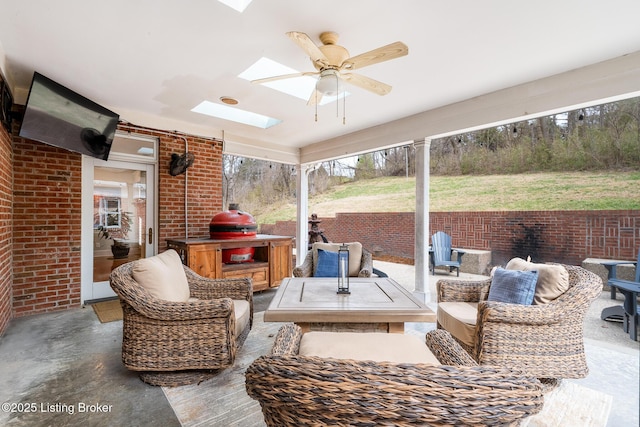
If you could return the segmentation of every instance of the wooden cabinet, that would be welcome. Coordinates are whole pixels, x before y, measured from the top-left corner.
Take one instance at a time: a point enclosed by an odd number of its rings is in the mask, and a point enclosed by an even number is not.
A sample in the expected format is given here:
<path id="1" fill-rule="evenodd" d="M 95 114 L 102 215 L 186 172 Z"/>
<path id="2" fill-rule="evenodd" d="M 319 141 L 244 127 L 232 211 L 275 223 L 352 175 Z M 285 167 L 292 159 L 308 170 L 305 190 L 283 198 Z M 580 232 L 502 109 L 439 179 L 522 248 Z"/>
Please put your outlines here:
<path id="1" fill-rule="evenodd" d="M 278 285 L 284 278 L 292 276 L 293 265 L 292 258 L 292 250 L 293 252 L 292 243 L 293 239 L 289 240 L 290 241 L 274 240 L 269 242 L 269 274 L 272 281 L 277 281 Z"/>
<path id="2" fill-rule="evenodd" d="M 254 239 L 235 239 L 223 240 L 201 239 L 167 239 L 168 248 L 175 249 L 180 255 L 183 263 L 202 276 L 212 278 L 229 278 L 248 277 L 252 279 L 254 292 L 278 286 L 283 278 L 291 276 L 293 267 L 292 263 L 293 237 L 258 234 Z M 256 250 L 252 262 L 226 264 L 222 263 L 222 251 L 226 249 L 241 248 L 252 247 Z"/>

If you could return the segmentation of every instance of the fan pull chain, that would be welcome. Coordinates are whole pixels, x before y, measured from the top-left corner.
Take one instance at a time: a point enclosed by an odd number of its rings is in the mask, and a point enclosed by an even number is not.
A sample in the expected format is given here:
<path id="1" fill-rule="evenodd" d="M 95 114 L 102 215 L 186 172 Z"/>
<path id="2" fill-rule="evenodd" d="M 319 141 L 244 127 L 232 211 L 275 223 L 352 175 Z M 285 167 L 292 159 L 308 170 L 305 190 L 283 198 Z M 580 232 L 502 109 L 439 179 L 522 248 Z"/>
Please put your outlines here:
<path id="1" fill-rule="evenodd" d="M 317 85 L 316 83 L 315 98 L 315 122 L 319 121 L 318 120 L 318 96 Z"/>
<path id="2" fill-rule="evenodd" d="M 339 80 L 336 76 L 336 116 L 338 119 L 339 115 Z"/>
<path id="3" fill-rule="evenodd" d="M 343 125 L 347 124 L 346 123 L 346 94 L 343 93 Z"/>

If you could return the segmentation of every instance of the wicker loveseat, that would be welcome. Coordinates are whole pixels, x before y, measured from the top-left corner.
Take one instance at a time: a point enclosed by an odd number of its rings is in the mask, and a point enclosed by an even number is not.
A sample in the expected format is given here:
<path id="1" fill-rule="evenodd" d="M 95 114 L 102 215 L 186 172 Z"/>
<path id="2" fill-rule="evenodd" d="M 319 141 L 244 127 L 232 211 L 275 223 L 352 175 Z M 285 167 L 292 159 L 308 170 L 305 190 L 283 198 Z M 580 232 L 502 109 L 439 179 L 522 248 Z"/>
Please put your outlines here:
<path id="1" fill-rule="evenodd" d="M 583 324 L 586 311 L 603 289 L 602 280 L 596 275 L 578 266 L 563 265 L 568 274 L 568 289 L 553 300 L 535 305 L 521 305 L 487 300 L 492 279 L 477 281 L 464 281 L 449 279 L 441 279 L 436 283 L 438 302 L 438 327 L 447 329 L 480 365 L 515 367 L 541 379 L 584 378 L 588 372 L 584 351 Z M 445 304 L 451 302 L 467 304 L 466 320 L 460 320 L 470 332 L 465 332 L 451 326 L 451 322 L 444 314 L 445 309 L 456 311 Z M 553 385 L 558 381 L 544 381 Z"/>
<path id="2" fill-rule="evenodd" d="M 358 242 L 347 243 L 350 249 L 350 277 L 370 277 L 374 273 L 372 253 L 368 251 Z M 312 245 L 311 250 L 307 253 L 302 263 L 294 268 L 293 273 L 293 277 L 313 277 L 316 270 L 318 255 L 318 249 L 333 251 L 337 251 L 341 243 L 327 243 L 317 242 Z M 378 271 L 374 272 L 379 275 Z"/>
<path id="3" fill-rule="evenodd" d="M 432 425 L 513 425 L 520 420 L 541 410 L 543 401 L 541 384 L 537 379 L 523 375 L 508 369 L 477 365 L 444 330 L 436 330 L 427 334 L 427 342 L 433 353 L 444 365 L 381 362 L 305 356 L 299 354 L 302 333 L 298 325 L 286 324 L 278 333 L 271 354 L 257 358 L 246 370 L 246 388 L 249 395 L 260 402 L 267 426 L 376 426 L 380 425 L 399 426 Z M 343 333 L 332 333 L 339 337 Z"/>
<path id="4" fill-rule="evenodd" d="M 158 298 L 134 279 L 134 268 L 141 260 L 125 264 L 113 270 L 110 277 L 110 285 L 119 296 L 123 312 L 122 361 L 127 368 L 139 372 L 142 380 L 152 385 L 175 386 L 198 382 L 208 378 L 218 370 L 228 367 L 234 363 L 238 346 L 242 345 L 248 334 L 253 320 L 252 284 L 250 279 L 209 279 L 200 276 L 181 263 L 174 268 L 182 268 L 188 284 L 188 302 L 169 301 Z"/>

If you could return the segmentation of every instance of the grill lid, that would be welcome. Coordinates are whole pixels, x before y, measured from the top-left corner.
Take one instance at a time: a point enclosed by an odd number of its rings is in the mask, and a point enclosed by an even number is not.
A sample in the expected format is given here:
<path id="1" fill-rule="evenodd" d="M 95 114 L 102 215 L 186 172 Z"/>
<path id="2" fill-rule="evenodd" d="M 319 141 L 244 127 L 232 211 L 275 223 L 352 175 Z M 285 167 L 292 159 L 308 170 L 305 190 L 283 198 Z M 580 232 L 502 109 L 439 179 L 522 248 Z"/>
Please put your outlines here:
<path id="1" fill-rule="evenodd" d="M 210 223 L 210 231 L 221 232 L 229 231 L 230 232 L 239 231 L 243 232 L 254 231 L 257 229 L 257 224 L 253 216 L 246 212 L 239 210 L 238 204 L 229 204 L 229 210 L 218 213 L 212 219 Z"/>

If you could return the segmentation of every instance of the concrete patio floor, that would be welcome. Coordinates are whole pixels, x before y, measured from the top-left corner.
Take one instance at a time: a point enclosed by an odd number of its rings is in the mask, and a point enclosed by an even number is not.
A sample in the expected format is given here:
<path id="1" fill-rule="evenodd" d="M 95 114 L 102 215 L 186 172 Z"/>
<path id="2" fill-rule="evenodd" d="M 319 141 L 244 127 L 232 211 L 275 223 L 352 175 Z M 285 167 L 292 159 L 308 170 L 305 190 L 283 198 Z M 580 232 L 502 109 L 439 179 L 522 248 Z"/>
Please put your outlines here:
<path id="1" fill-rule="evenodd" d="M 161 388 L 149 386 L 140 381 L 137 375 L 126 370 L 120 359 L 122 321 L 100 324 L 91 307 L 14 319 L 0 341 L 0 401 L 4 404 L 0 413 L 0 425 L 13 426 L 104 426 L 108 425 L 149 426 L 153 425 L 176 426 L 180 424 Z M 604 292 L 589 310 L 585 324 L 585 346 L 590 372 L 587 378 L 579 380 L 567 380 L 614 396 L 607 427 L 639 425 L 640 388 L 639 383 L 640 345 L 623 332 L 620 324 L 601 321 L 599 317 L 602 308 L 622 303 L 610 300 L 608 292 Z M 413 266 L 374 261 L 374 265 L 412 291 L 415 279 Z M 274 294 L 275 289 L 254 294 L 256 312 L 265 310 Z M 435 299 L 435 282 L 445 276 L 456 277 L 443 272 L 429 277 L 431 296 Z M 406 327 L 424 332 L 435 327 L 435 324 L 410 324 Z M 473 279 L 479 277 L 461 273 L 460 279 Z"/>

